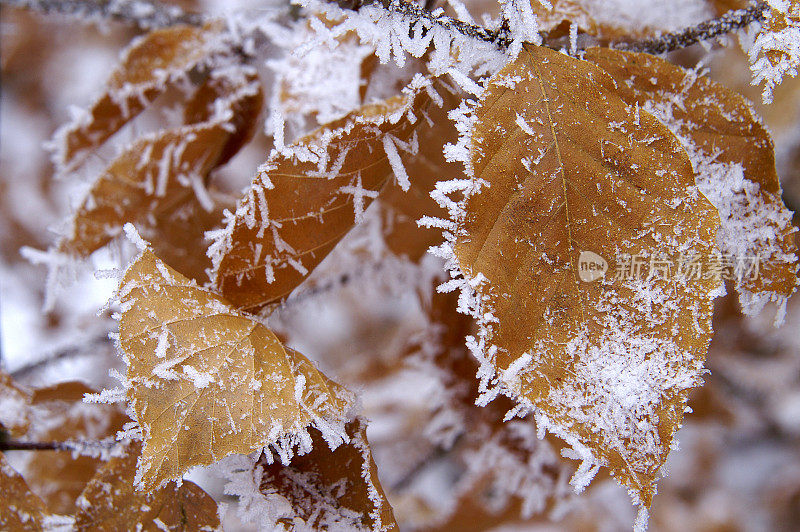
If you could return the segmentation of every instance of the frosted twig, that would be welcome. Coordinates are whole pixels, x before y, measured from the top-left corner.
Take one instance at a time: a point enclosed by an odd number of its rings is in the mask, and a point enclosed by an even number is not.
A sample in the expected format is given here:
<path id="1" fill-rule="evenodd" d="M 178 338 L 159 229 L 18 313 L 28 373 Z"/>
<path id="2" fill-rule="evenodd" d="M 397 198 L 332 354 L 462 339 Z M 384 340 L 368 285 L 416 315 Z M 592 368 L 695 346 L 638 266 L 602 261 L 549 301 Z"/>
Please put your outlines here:
<path id="1" fill-rule="evenodd" d="M 66 450 L 71 450 L 71 448 L 67 446 L 65 442 L 58 442 L 54 441 L 44 442 L 20 441 L 14 440 L 6 440 L 0 439 L 0 451 L 35 450 L 57 450 L 61 451 Z"/>
<path id="2" fill-rule="evenodd" d="M 204 18 L 201 14 L 186 12 L 177 6 L 163 4 L 149 0 L 0 0 L 0 4 L 29 9 L 47 14 L 61 14 L 87 20 L 99 18 L 112 20 L 134 25 L 143 30 L 169 27 L 178 24 L 184 24 L 199 26 L 203 24 Z"/>
<path id="3" fill-rule="evenodd" d="M 766 1 L 758 1 L 748 7 L 742 9 L 729 11 L 717 18 L 709 20 L 677 32 L 666 34 L 655 38 L 625 43 L 619 43 L 612 46 L 617 49 L 654 54 L 661 54 L 680 49 L 727 34 L 747 26 L 754 22 L 760 22 L 764 20 L 769 7 Z"/>
<path id="4" fill-rule="evenodd" d="M 28 364 L 10 372 L 15 379 L 25 378 L 30 374 L 49 366 L 58 361 L 88 354 L 93 354 L 97 353 L 96 348 L 109 343 L 108 332 L 89 339 L 84 343 L 67 347 L 50 354 L 37 361 Z"/>

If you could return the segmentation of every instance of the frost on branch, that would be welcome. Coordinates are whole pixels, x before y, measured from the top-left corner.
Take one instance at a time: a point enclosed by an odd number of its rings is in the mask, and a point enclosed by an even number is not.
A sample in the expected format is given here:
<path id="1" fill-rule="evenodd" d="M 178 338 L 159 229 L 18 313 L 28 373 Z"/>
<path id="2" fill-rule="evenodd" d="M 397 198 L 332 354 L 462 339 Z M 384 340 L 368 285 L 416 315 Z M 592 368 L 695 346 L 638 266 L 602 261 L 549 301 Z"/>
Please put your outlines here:
<path id="1" fill-rule="evenodd" d="M 209 60 L 213 53 L 221 48 L 218 25 L 212 24 L 202 28 L 179 25 L 154 31 L 136 40 L 124 53 L 121 64 L 112 74 L 107 83 L 106 91 L 96 100 L 88 111 L 79 111 L 73 121 L 59 128 L 53 140 L 54 158 L 58 172 L 63 173 L 80 163 L 87 154 L 102 144 L 123 126 L 142 111 L 171 85 L 182 81 L 186 83 L 188 72 L 202 62 Z"/>
<path id="2" fill-rule="evenodd" d="M 71 218 L 69 228 L 58 244 L 58 252 L 81 256 L 87 256 L 117 236 L 126 222 L 134 222 L 146 236 L 154 242 L 157 250 L 176 262 L 183 273 L 201 280 L 207 265 L 205 257 L 195 251 L 203 245 L 203 231 L 218 225 L 222 219 L 222 210 L 215 202 L 216 194 L 207 189 L 208 175 L 212 170 L 228 161 L 251 137 L 262 103 L 262 94 L 257 75 L 252 68 L 230 65 L 218 66 L 184 105 L 184 126 L 143 136 L 123 151 L 95 181 L 81 205 Z"/>
<path id="3" fill-rule="evenodd" d="M 100 468 L 83 490 L 79 498 L 75 525 L 78 532 L 102 530 L 122 530 L 131 529 L 133 524 L 145 530 L 202 530 L 207 531 L 222 530 L 217 510 L 217 505 L 212 498 L 193 482 L 184 479 L 179 486 L 172 482 L 152 493 L 134 490 L 134 480 L 141 444 L 137 442 L 129 445 L 122 456 L 113 458 Z"/>
<path id="4" fill-rule="evenodd" d="M 794 78 L 797 74 L 797 69 L 800 64 L 800 0 L 768 0 L 769 8 L 769 13 L 765 22 L 752 47 L 749 52 L 754 85 L 763 84 L 763 99 L 765 103 L 771 103 L 773 89 L 780 84 L 784 76 L 788 75 Z"/>
<path id="5" fill-rule="evenodd" d="M 274 334 L 260 323 L 238 312 L 224 299 L 201 288 L 162 262 L 149 250 L 145 250 L 129 267 L 122 281 L 118 296 L 122 308 L 118 344 L 127 365 L 125 384 L 131 410 L 143 433 L 144 445 L 136 477 L 136 486 L 151 490 L 180 477 L 192 466 L 210 464 L 233 453 L 244 453 L 270 446 L 284 464 L 296 453 L 303 454 L 311 450 L 310 426 L 317 428 L 332 449 L 348 439 L 343 426 L 353 401 L 351 394 L 321 374 L 303 355 L 283 346 Z"/>
<path id="6" fill-rule="evenodd" d="M 327 530 L 356 530 L 382 532 L 397 529 L 392 509 L 378 480 L 377 471 L 366 437 L 366 422 L 359 417 L 346 425 L 349 442 L 331 451 L 325 444 L 319 431 L 313 429 L 309 431 L 313 441 L 313 450 L 304 456 L 295 457 L 287 467 L 274 462 L 263 453 L 254 461 L 248 457 L 240 456 L 225 460 L 218 467 L 228 478 L 224 493 L 238 496 L 240 500 L 240 516 L 245 521 L 253 523 L 263 530 L 293 530 L 304 531 Z"/>
<path id="7" fill-rule="evenodd" d="M 449 152 L 463 159 L 473 180 L 438 184 L 436 197 L 451 212 L 451 220 L 442 222 L 447 240 L 437 251 L 448 260 L 454 279 L 439 289 L 462 289 L 459 307 L 477 318 L 480 332 L 468 342 L 480 362 L 482 404 L 503 393 L 519 400 L 515 415 L 533 411 L 539 430 L 552 432 L 568 442 L 582 463 L 572 482 L 580 490 L 603 465 L 628 489 L 636 502 L 648 507 L 655 490 L 655 482 L 682 419 L 688 390 L 700 383 L 704 358 L 711 336 L 711 298 L 719 280 L 687 278 L 668 266 L 685 257 L 709 259 L 719 221 L 716 211 L 694 185 L 692 166 L 677 138 L 645 110 L 635 110 L 619 97 L 615 81 L 595 66 L 543 48 L 529 47 L 511 64 L 493 77 L 476 107 L 458 124 L 465 138 Z M 464 190 L 468 199 L 455 204 L 445 194 Z"/>
<path id="8" fill-rule="evenodd" d="M 341 119 L 326 125 L 291 146 L 274 150 L 238 203 L 235 213 L 226 213 L 225 228 L 212 233 L 214 241 L 207 252 L 213 261 L 213 282 L 215 287 L 238 308 L 254 310 L 285 297 L 311 272 L 345 234 L 362 218 L 364 211 L 392 176 L 394 166 L 387 155 L 386 138 L 394 147 L 409 140 L 421 120 L 420 114 L 430 103 L 429 82 L 420 76 L 414 81 L 405 95 L 362 107 Z"/>
<path id="9" fill-rule="evenodd" d="M 756 315 L 770 301 L 778 305 L 778 324 L 782 321 L 787 298 L 795 291 L 798 283 L 798 252 L 794 240 L 797 229 L 792 224 L 792 214 L 783 203 L 781 188 L 776 171 L 773 140 L 744 98 L 696 72 L 684 70 L 654 56 L 596 48 L 588 50 L 584 57 L 602 68 L 618 81 L 619 95 L 630 104 L 651 112 L 680 139 L 694 166 L 697 186 L 720 213 L 721 223 L 716 240 L 725 273 L 732 277 L 745 315 Z"/>

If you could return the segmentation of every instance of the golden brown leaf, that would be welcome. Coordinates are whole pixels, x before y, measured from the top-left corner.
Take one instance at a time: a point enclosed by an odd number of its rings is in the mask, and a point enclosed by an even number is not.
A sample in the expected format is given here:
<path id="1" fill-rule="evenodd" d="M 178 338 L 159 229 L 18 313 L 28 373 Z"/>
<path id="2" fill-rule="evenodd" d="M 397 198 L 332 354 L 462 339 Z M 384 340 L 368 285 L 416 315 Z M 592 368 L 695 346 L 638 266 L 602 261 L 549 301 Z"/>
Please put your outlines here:
<path id="1" fill-rule="evenodd" d="M 652 111 L 681 139 L 695 167 L 697 186 L 720 212 L 721 228 L 717 235 L 717 245 L 726 263 L 724 273 L 734 281 L 746 314 L 756 314 L 768 300 L 782 304 L 796 290 L 798 263 L 794 234 L 797 230 L 791 223 L 792 214 L 783 203 L 780 185 L 776 171 L 773 140 L 744 98 L 707 78 L 685 70 L 655 56 L 596 48 L 587 51 L 585 58 L 601 67 L 618 81 L 619 95 L 627 102 Z M 757 271 L 748 273 L 753 257 L 758 257 Z"/>
<path id="2" fill-rule="evenodd" d="M 364 210 L 392 175 L 392 168 L 385 152 L 384 144 L 394 144 L 392 138 L 404 143 L 410 138 L 418 122 L 417 117 L 430 100 L 423 87 L 410 94 L 363 107 L 301 139 L 294 147 L 274 151 L 238 204 L 235 214 L 228 217 L 227 226 L 217 234 L 209 251 L 214 263 L 213 286 L 238 308 L 256 310 L 287 295 L 312 271 L 359 219 Z"/>
<path id="3" fill-rule="evenodd" d="M 61 128 L 56 135 L 55 141 L 60 151 L 56 156 L 59 165 L 69 168 L 77 163 L 89 152 L 98 147 L 166 90 L 168 84 L 185 75 L 201 61 L 208 58 L 214 50 L 213 42 L 218 36 L 218 29 L 211 24 L 203 28 L 181 25 L 155 30 L 133 43 L 125 52 L 121 63 L 108 80 L 105 93 L 94 103 L 85 115 Z"/>
<path id="4" fill-rule="evenodd" d="M 769 8 L 769 12 L 750 52 L 751 66 L 754 75 L 753 84 L 763 84 L 764 88 L 762 95 L 765 103 L 771 103 L 773 89 L 780 84 L 785 75 L 795 77 L 800 63 L 800 55 L 797 50 L 797 41 L 800 36 L 800 0 L 786 0 L 782 2 L 771 2 Z"/>
<path id="5" fill-rule="evenodd" d="M 474 112 L 470 159 L 478 188 L 482 179 L 489 185 L 470 195 L 452 241 L 456 262 L 466 281 L 453 281 L 465 289 L 463 306 L 470 305 L 482 328 L 473 349 L 483 364 L 480 373 L 486 401 L 499 391 L 511 395 L 536 414 L 537 424 L 566 440 L 583 461 L 575 480 L 579 488 L 587 482 L 598 465 L 605 465 L 642 505 L 649 505 L 657 476 L 683 415 L 687 392 L 701 380 L 703 362 L 711 334 L 711 292 L 717 284 L 708 278 L 692 279 L 666 266 L 690 255 L 702 260 L 710 255 L 719 219 L 715 210 L 695 187 L 692 166 L 678 140 L 651 115 L 623 102 L 612 79 L 596 66 L 544 48 L 527 47 L 516 60 L 493 77 Z"/>
<path id="6" fill-rule="evenodd" d="M 11 531 L 39 531 L 44 530 L 44 522 L 47 512 L 44 502 L 30 491 L 25 481 L 8 463 L 4 455 L 0 452 L 0 504 L 0 529 Z"/>
<path id="7" fill-rule="evenodd" d="M 598 29 L 596 21 L 580 0 L 550 0 L 552 8 L 548 8 L 538 0 L 531 0 L 532 7 L 542 30 L 550 32 L 559 28 L 565 21 L 569 24 L 576 24 L 580 31 L 592 34 L 596 34 Z"/>
<path id="8" fill-rule="evenodd" d="M 97 392 L 79 381 L 68 381 L 37 390 L 33 393 L 32 408 L 32 427 L 25 438 L 31 441 L 54 441 L 58 442 L 74 440 L 95 441 L 114 436 L 128 419 L 118 407 L 111 405 L 83 403 L 84 394 Z M 40 496 L 51 510 L 63 514 L 72 514 L 75 510 L 75 501 L 88 482 L 102 464 L 100 459 L 89 456 L 74 456 L 71 451 L 39 451 L 32 452 L 24 471 L 26 479 L 32 490 Z"/>
<path id="9" fill-rule="evenodd" d="M 425 117 L 415 131 L 418 148 L 415 153 L 401 152 L 400 156 L 409 177 L 410 187 L 405 193 L 397 183 L 392 183 L 381 193 L 380 201 L 388 210 L 391 217 L 389 229 L 385 237 L 388 248 L 397 255 L 404 255 L 413 261 L 418 261 L 427 251 L 429 247 L 438 244 L 441 239 L 440 232 L 431 228 L 421 227 L 416 223 L 424 216 L 445 217 L 446 213 L 430 196 L 437 182 L 463 177 L 463 169 L 459 164 L 447 161 L 444 156 L 443 145 L 457 142 L 458 135 L 453 121 L 449 119 L 447 113 L 456 107 L 461 101 L 461 96 L 438 82 L 434 87 L 443 100 L 442 105 L 433 104 L 428 107 Z"/>
<path id="10" fill-rule="evenodd" d="M 299 443 L 301 451 L 309 451 L 306 430 L 312 425 L 324 431 L 331 442 L 342 435 L 344 414 L 352 399 L 348 392 L 321 374 L 303 355 L 283 346 L 273 333 L 258 322 L 238 312 L 219 296 L 202 289 L 162 262 L 150 250 L 145 250 L 127 270 L 121 285 L 119 297 L 123 309 L 119 326 L 119 346 L 126 358 L 128 398 L 144 436 L 144 449 L 139 464 L 137 483 L 149 491 L 172 479 L 180 478 L 190 467 L 209 464 L 233 453 L 247 453 L 272 444 L 287 462 L 295 445 Z"/>
<path id="11" fill-rule="evenodd" d="M 179 487 L 174 481 L 152 493 L 134 490 L 134 480 L 137 462 L 141 449 L 141 443 L 132 443 L 122 456 L 113 458 L 106 463 L 86 486 L 78 501 L 79 510 L 76 516 L 76 530 L 81 531 L 103 531 L 114 532 L 123 530 L 162 531 L 166 530 L 199 531 L 221 530 L 216 502 L 197 485 L 185 479 Z"/>
<path id="12" fill-rule="evenodd" d="M 366 436 L 366 423 L 358 417 L 345 426 L 350 440 L 331 451 L 319 431 L 310 431 L 313 442 L 311 452 L 294 458 L 287 467 L 277 463 L 269 464 L 263 454 L 257 465 L 262 468 L 260 491 L 266 498 L 282 498 L 290 502 L 293 515 L 280 517 L 278 523 L 291 527 L 297 517 L 312 530 L 338 529 L 384 531 L 397 530 L 393 512 L 378 480 L 377 468 L 373 460 Z"/>
<path id="13" fill-rule="evenodd" d="M 31 394 L 26 390 L 20 387 L 15 383 L 10 375 L 0 370 L 0 434 L 5 431 L 14 436 L 20 436 L 26 432 L 30 423 L 29 414 L 29 409 L 31 401 Z"/>
<path id="14" fill-rule="evenodd" d="M 217 205 L 206 187 L 209 172 L 229 159 L 251 136 L 262 102 L 262 94 L 256 73 L 249 68 L 224 70 L 219 76 L 213 73 L 187 104 L 185 111 L 185 126 L 143 137 L 117 157 L 95 182 L 83 203 L 73 217 L 71 230 L 59 243 L 59 251 L 86 256 L 106 244 L 119 233 L 126 222 L 134 222 L 155 244 L 157 249 L 166 249 L 170 255 L 190 255 L 189 261 L 173 263 L 184 273 L 198 279 L 203 279 L 208 260 L 196 250 L 202 249 L 203 232 L 221 223 L 224 205 Z M 181 234 L 180 229 L 191 227 L 191 234 Z M 174 253 L 170 252 L 173 244 L 180 244 Z M 185 220 L 183 224 L 173 224 L 177 220 Z"/>

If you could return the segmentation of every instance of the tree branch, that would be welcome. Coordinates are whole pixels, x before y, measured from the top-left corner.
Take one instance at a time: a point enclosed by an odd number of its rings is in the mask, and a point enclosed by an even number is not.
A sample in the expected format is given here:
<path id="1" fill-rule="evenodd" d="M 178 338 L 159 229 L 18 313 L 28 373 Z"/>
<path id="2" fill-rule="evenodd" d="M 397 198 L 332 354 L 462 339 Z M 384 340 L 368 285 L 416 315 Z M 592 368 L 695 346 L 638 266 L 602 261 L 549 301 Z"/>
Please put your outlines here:
<path id="1" fill-rule="evenodd" d="M 764 20 L 769 7 L 766 1 L 758 1 L 746 8 L 727 12 L 718 18 L 703 22 L 695 26 L 676 32 L 649 39 L 627 43 L 620 43 L 612 46 L 618 49 L 636 52 L 643 52 L 656 55 L 678 50 L 689 46 L 727 34 L 747 26 L 756 21 L 760 22 Z"/>
<path id="2" fill-rule="evenodd" d="M 88 339 L 85 343 L 67 347 L 46 356 L 41 359 L 24 366 L 10 372 L 11 376 L 16 379 L 24 378 L 35 372 L 61 360 L 89 354 L 94 354 L 93 349 L 101 347 L 109 343 L 108 332 Z"/>
<path id="3" fill-rule="evenodd" d="M 46 14 L 59 14 L 89 20 L 103 19 L 116 21 L 135 26 L 143 30 L 163 28 L 179 24 L 185 24 L 199 26 L 203 24 L 205 18 L 199 13 L 189 13 L 176 6 L 168 6 L 149 0 L 0 0 L 0 4 L 9 6 L 29 9 Z"/>
<path id="4" fill-rule="evenodd" d="M 4 452 L 9 451 L 21 451 L 40 450 L 71 451 L 72 447 L 68 446 L 65 442 L 58 442 L 54 441 L 46 442 L 19 441 L 17 440 L 4 440 L 0 439 L 0 451 Z"/>

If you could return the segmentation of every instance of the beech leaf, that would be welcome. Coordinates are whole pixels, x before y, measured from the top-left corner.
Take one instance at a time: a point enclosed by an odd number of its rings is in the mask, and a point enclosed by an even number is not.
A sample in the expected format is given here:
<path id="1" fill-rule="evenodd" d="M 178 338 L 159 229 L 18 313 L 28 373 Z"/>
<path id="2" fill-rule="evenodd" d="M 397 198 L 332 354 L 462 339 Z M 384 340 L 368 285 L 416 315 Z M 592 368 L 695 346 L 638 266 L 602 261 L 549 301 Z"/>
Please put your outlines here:
<path id="1" fill-rule="evenodd" d="M 798 252 L 794 239 L 797 228 L 792 225 L 792 214 L 783 203 L 781 187 L 776 171 L 773 141 L 747 101 L 741 96 L 697 73 L 685 70 L 655 56 L 606 49 L 594 48 L 586 52 L 585 59 L 598 65 L 618 81 L 618 94 L 626 101 L 651 112 L 678 136 L 691 158 L 696 174 L 697 186 L 718 210 L 721 218 L 721 226 L 716 239 L 727 278 L 733 280 L 745 314 L 756 315 L 768 301 L 778 302 L 781 321 L 787 299 L 797 288 Z"/>
<path id="2" fill-rule="evenodd" d="M 345 438 L 343 424 L 353 398 L 348 392 L 324 376 L 301 354 L 284 346 L 272 332 L 260 323 L 238 312 L 223 298 L 203 289 L 159 260 L 150 250 L 146 249 L 129 267 L 123 278 L 118 296 L 123 309 L 119 325 L 119 345 L 127 365 L 126 383 L 128 400 L 144 438 L 144 446 L 135 483 L 148 491 L 180 477 L 192 466 L 210 464 L 232 453 L 245 454 L 272 444 L 284 462 L 289 462 L 296 444 L 301 454 L 309 451 L 311 440 L 306 431 L 311 425 L 321 430 L 332 447 Z"/>
<path id="3" fill-rule="evenodd" d="M 90 152 L 102 144 L 128 122 L 142 111 L 174 82 L 186 76 L 190 70 L 213 54 L 219 35 L 219 28 L 214 22 L 202 28 L 180 25 L 155 30 L 134 41 L 124 53 L 121 63 L 110 76 L 104 93 L 93 103 L 88 111 L 83 112 L 55 133 L 53 144 L 56 149 L 54 158 L 57 165 L 62 171 L 76 165 Z"/>
<path id="4" fill-rule="evenodd" d="M 78 500 L 79 511 L 76 516 L 76 531 L 104 531 L 113 532 L 132 529 L 148 531 L 178 530 L 185 531 L 202 531 L 222 530 L 215 501 L 196 484 L 184 479 L 179 487 L 174 481 L 152 493 L 136 491 L 133 484 L 141 443 L 132 443 L 121 456 L 110 459 L 86 486 Z"/>
<path id="5" fill-rule="evenodd" d="M 123 224 L 134 222 L 146 237 L 154 242 L 156 249 L 165 248 L 171 255 L 174 244 L 185 256 L 193 245 L 202 246 L 203 233 L 222 222 L 222 207 L 215 202 L 214 193 L 207 190 L 208 173 L 227 161 L 251 137 L 261 106 L 263 97 L 256 72 L 247 67 L 232 67 L 213 72 L 185 107 L 185 126 L 141 137 L 121 153 L 94 183 L 84 201 L 72 218 L 69 232 L 58 244 L 59 251 L 82 256 L 87 256 L 107 243 L 121 232 Z M 198 279 L 209 264 L 200 255 L 188 262 L 180 261 L 182 271 Z M 175 234 L 180 227 L 174 224 L 176 218 L 189 221 L 181 227 L 192 229 L 190 234 Z"/>
<path id="6" fill-rule="evenodd" d="M 749 52 L 754 85 L 764 84 L 762 96 L 765 103 L 771 103 L 774 88 L 781 83 L 784 76 L 789 75 L 795 78 L 800 62 L 800 14 L 800 0 L 770 0 L 767 17 Z"/>
<path id="7" fill-rule="evenodd" d="M 97 391 L 78 381 L 66 381 L 35 390 L 32 397 L 31 428 L 24 438 L 30 441 L 97 441 L 113 437 L 129 418 L 115 405 L 83 403 L 83 397 Z M 28 484 L 45 502 L 50 510 L 63 514 L 72 514 L 76 510 L 75 503 L 81 492 L 103 463 L 98 456 L 75 455 L 72 451 L 62 450 L 47 452 L 39 451 L 31 452 L 23 472 Z"/>
<path id="8" fill-rule="evenodd" d="M 261 467 L 260 491 L 268 500 L 288 500 L 291 505 L 291 515 L 278 517 L 277 523 L 291 527 L 297 517 L 312 530 L 338 529 L 384 531 L 397 530 L 393 512 L 378 480 L 377 468 L 373 460 L 366 436 L 366 423 L 358 417 L 345 427 L 351 440 L 331 451 L 325 444 L 320 432 L 315 430 L 310 431 L 313 441 L 312 452 L 293 459 L 288 466 L 267 462 L 263 454 L 256 467 Z"/>
<path id="9" fill-rule="evenodd" d="M 12 531 L 21 530 L 31 530 L 36 531 L 45 529 L 44 525 L 47 512 L 44 502 L 29 489 L 25 481 L 8 463 L 3 453 L 0 453 L 0 492 L 2 496 L 0 500 L 0 529 Z"/>
<path id="10" fill-rule="evenodd" d="M 460 305 L 478 318 L 480 334 L 469 342 L 479 360 L 483 404 L 501 392 L 520 400 L 518 414 L 532 409 L 540 430 L 553 432 L 570 444 L 582 463 L 572 482 L 579 490 L 589 482 L 599 466 L 607 466 L 639 504 L 650 505 L 655 481 L 682 419 L 688 391 L 701 382 L 704 358 L 711 336 L 712 293 L 720 281 L 681 274 L 676 267 L 685 257 L 708 261 L 719 221 L 716 211 L 694 185 L 693 169 L 678 139 L 649 113 L 623 102 L 614 81 L 596 66 L 548 49 L 530 46 L 491 79 L 472 116 L 471 145 L 467 162 L 475 177 L 444 251 L 452 245 L 454 274 L 464 274 L 443 288 L 463 287 Z"/>
<path id="11" fill-rule="evenodd" d="M 274 150 L 238 204 L 235 212 L 227 217 L 226 227 L 214 234 L 214 241 L 208 252 L 213 261 L 213 282 L 218 291 L 239 308 L 253 311 L 287 296 L 322 260 L 354 225 L 399 165 L 398 144 L 408 141 L 419 121 L 417 117 L 430 101 L 426 89 L 428 82 L 422 77 L 404 96 L 365 106 L 301 139 L 293 146 Z M 393 151 L 397 157 L 392 161 L 385 150 Z"/>

